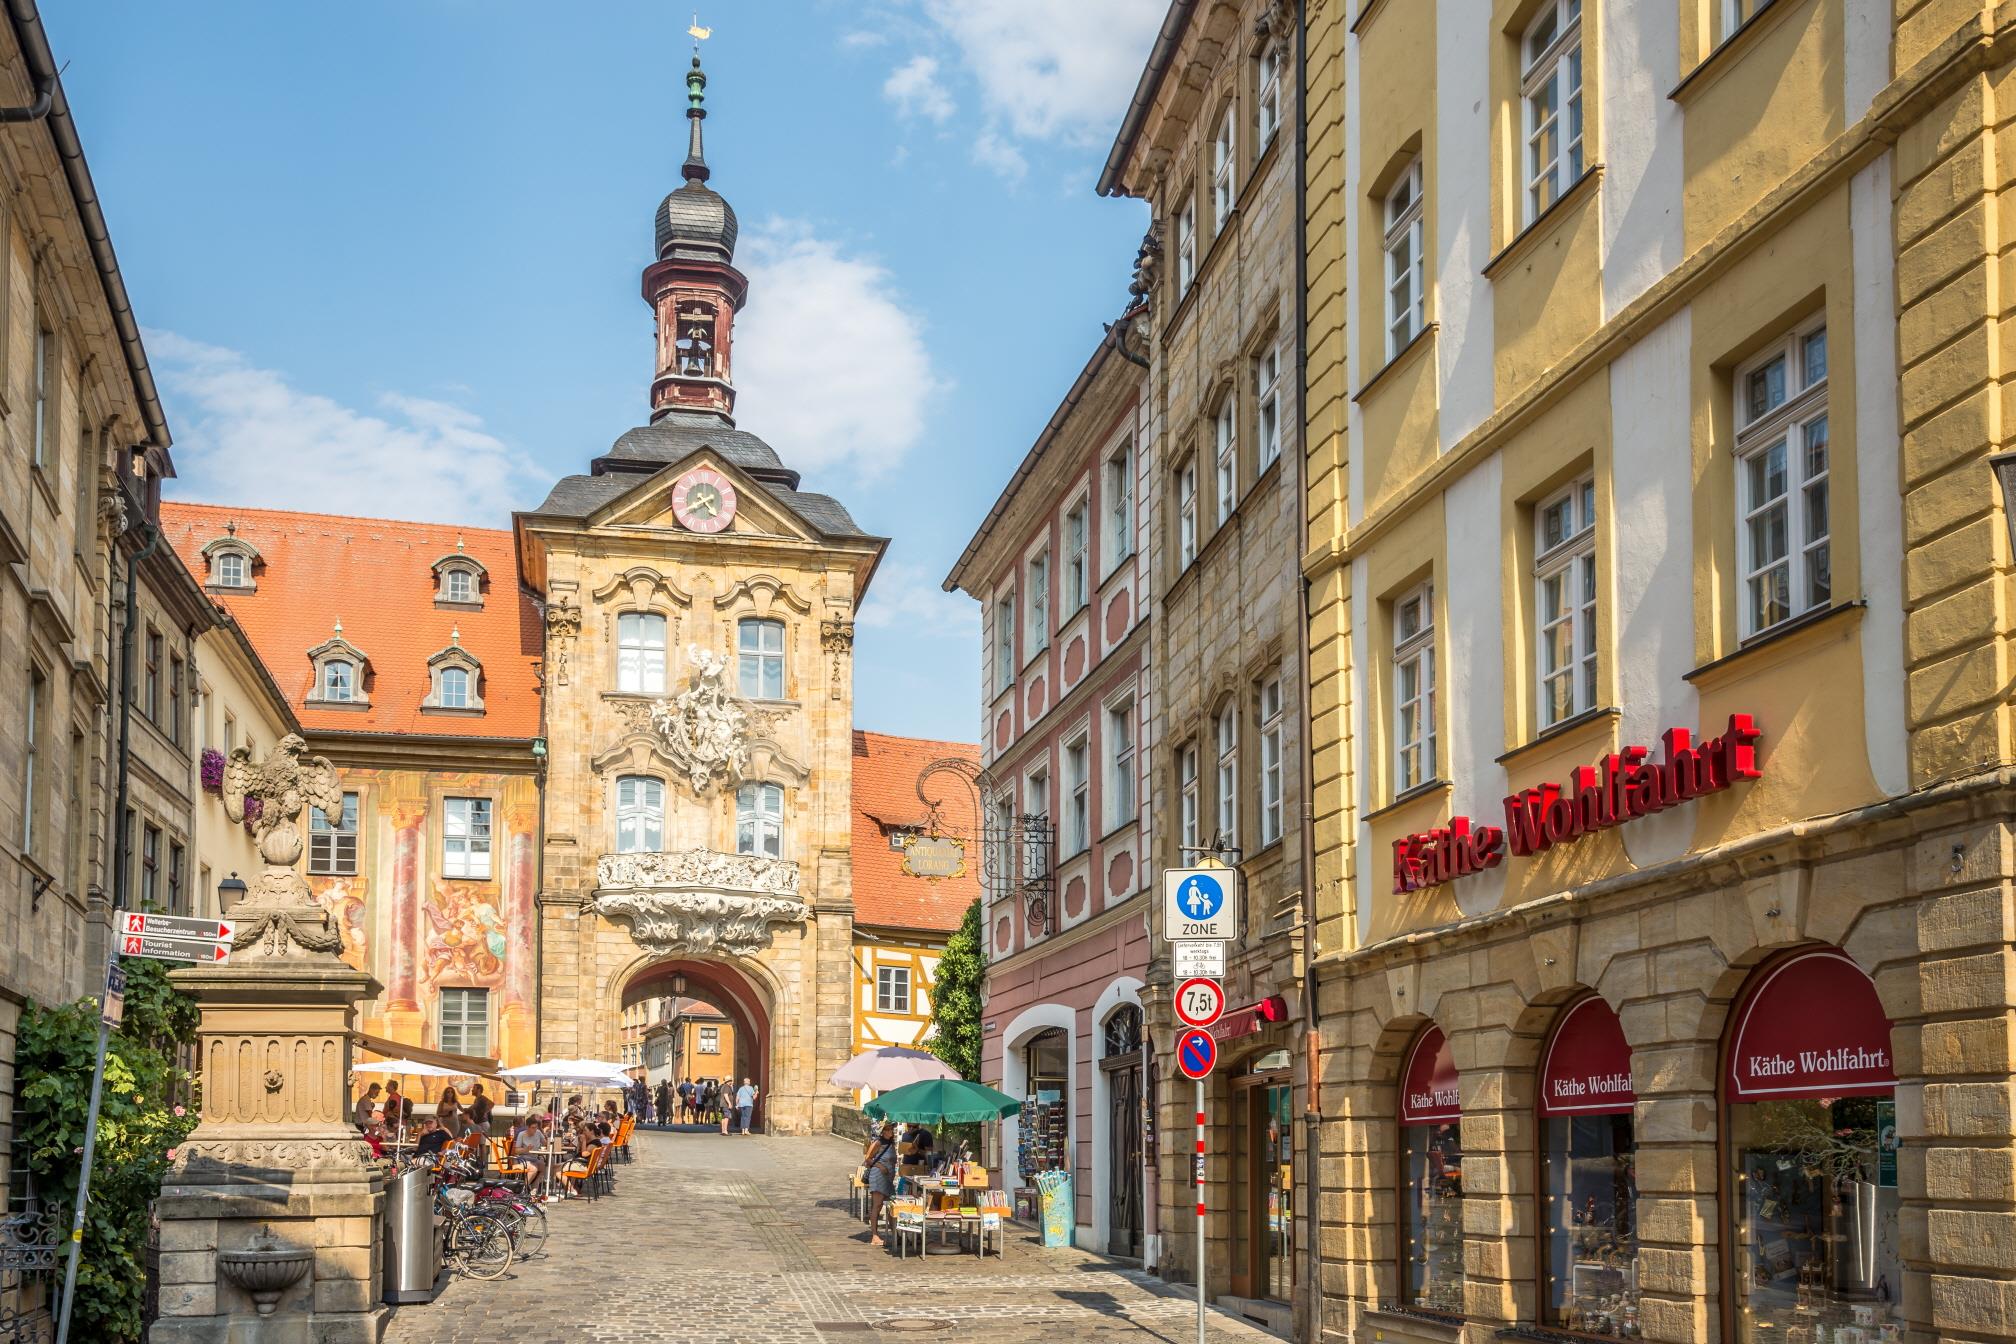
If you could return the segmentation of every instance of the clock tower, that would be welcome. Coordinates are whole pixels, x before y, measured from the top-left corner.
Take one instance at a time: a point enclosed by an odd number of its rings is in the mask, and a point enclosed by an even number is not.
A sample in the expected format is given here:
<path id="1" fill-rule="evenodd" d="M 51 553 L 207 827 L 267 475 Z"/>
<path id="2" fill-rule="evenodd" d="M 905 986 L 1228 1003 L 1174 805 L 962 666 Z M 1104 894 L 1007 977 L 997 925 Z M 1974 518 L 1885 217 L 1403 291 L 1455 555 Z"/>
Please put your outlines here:
<path id="1" fill-rule="evenodd" d="M 659 204 L 642 290 L 657 319 L 649 421 L 624 433 L 581 474 L 560 479 L 540 507 L 514 516 L 521 579 L 541 600 L 544 629 L 527 632 L 542 651 L 544 781 L 538 888 L 539 1048 L 544 1057 L 591 1057 L 643 1068 L 630 1033 L 653 1002 L 699 999 L 733 1021 L 733 1056 L 679 1060 L 682 1077 L 751 1079 L 766 1132 L 824 1132 L 841 1093 L 828 1081 L 853 1050 L 852 645 L 854 614 L 888 542 L 863 532 L 836 499 L 809 491 L 774 447 L 735 424 L 730 337 L 749 286 L 733 263 L 737 217 L 709 182 L 702 135 L 706 79 L 696 55 L 687 77 L 689 142 L 680 185 Z"/>
<path id="2" fill-rule="evenodd" d="M 643 295 L 656 317 L 656 367 L 650 395 L 654 419 L 678 410 L 701 410 L 732 418 L 735 396 L 730 373 L 733 319 L 747 299 L 747 279 L 732 264 L 739 223 L 727 201 L 707 185 L 711 173 L 705 159 L 703 139 L 705 77 L 697 51 L 686 78 L 688 92 L 689 152 L 681 168 L 684 184 L 668 194 L 657 209 L 655 232 L 656 258 L 642 273 Z"/>

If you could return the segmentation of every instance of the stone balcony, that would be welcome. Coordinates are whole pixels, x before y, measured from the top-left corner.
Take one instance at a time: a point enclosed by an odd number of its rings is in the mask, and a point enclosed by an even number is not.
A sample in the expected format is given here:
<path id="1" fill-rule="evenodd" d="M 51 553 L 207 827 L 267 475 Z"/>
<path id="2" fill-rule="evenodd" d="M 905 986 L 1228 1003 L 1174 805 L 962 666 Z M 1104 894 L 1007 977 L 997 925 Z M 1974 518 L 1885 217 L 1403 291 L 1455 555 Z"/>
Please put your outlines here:
<path id="1" fill-rule="evenodd" d="M 653 953 L 711 956 L 751 956 L 770 946 L 772 924 L 804 922 L 809 912 L 800 895 L 800 869 L 794 861 L 700 849 L 603 855 L 597 860 L 597 892 L 585 911 L 626 923 L 639 946 Z"/>

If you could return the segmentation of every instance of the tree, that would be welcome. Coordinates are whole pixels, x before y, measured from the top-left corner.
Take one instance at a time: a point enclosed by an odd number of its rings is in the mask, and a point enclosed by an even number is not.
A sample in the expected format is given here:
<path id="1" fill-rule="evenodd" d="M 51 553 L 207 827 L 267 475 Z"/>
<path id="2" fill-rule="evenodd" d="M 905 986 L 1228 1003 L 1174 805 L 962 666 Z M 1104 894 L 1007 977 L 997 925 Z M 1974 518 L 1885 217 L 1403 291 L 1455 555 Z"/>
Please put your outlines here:
<path id="1" fill-rule="evenodd" d="M 80 1261 L 73 1337 L 124 1344 L 140 1339 L 150 1206 L 179 1144 L 195 1128 L 198 1117 L 176 1097 L 189 1095 L 190 1079 L 176 1064 L 177 1050 L 193 1042 L 199 1015 L 195 1002 L 169 983 L 163 963 L 137 958 L 127 960 L 124 1020 L 109 1042 L 90 1201 Z M 74 1208 L 97 1039 L 100 1003 L 93 997 L 55 1008 L 30 1005 L 21 1020 L 16 1057 L 20 1134 L 38 1197 Z"/>
<path id="2" fill-rule="evenodd" d="M 928 1043 L 933 1052 L 966 1079 L 977 1081 L 980 1068 L 982 992 L 984 965 L 980 906 L 977 900 L 969 906 L 958 929 L 951 936 L 937 966 L 932 992 L 935 1033 Z"/>

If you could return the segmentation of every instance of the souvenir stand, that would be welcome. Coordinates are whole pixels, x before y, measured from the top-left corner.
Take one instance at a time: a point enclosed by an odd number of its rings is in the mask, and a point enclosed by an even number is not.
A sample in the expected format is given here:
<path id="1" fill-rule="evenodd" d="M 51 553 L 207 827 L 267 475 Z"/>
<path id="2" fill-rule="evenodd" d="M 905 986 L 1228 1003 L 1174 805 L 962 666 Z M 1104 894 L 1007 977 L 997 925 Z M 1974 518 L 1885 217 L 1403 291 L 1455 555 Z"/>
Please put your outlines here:
<path id="1" fill-rule="evenodd" d="M 976 1255 L 984 1255 L 990 1247 L 1005 1255 L 1005 1224 L 1008 1212 L 1006 1192 L 991 1187 L 988 1172 L 976 1163 L 955 1163 L 939 1173 L 903 1173 L 897 1194 L 888 1204 L 895 1244 L 903 1255 L 914 1241 L 921 1253 L 928 1250 L 931 1232 L 937 1231 L 941 1242 L 956 1235 L 962 1249 L 970 1243 Z M 996 1122 L 1021 1110 L 1021 1103 L 990 1087 L 954 1078 L 919 1082 L 882 1094 L 863 1108 L 873 1119 L 935 1125 Z"/>

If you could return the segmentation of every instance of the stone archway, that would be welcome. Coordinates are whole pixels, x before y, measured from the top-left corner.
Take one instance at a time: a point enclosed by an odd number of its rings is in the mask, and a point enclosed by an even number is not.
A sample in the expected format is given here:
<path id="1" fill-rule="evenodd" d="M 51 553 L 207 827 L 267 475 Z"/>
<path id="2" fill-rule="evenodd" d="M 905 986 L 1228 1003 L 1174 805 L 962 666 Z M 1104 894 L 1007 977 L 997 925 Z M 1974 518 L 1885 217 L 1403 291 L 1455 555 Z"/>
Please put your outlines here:
<path id="1" fill-rule="evenodd" d="M 743 1076 L 753 1076 L 760 1096 L 755 1118 L 759 1127 L 767 1130 L 773 1059 L 772 1006 L 760 985 L 749 973 L 726 961 L 677 956 L 648 962 L 636 968 L 614 985 L 615 997 L 609 1011 L 616 1014 L 644 999 L 677 993 L 707 1002 L 729 1017 L 735 1028 L 736 1058 L 728 1064 L 738 1084 Z"/>

